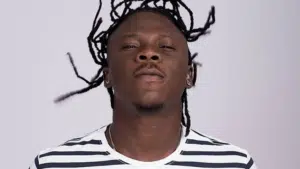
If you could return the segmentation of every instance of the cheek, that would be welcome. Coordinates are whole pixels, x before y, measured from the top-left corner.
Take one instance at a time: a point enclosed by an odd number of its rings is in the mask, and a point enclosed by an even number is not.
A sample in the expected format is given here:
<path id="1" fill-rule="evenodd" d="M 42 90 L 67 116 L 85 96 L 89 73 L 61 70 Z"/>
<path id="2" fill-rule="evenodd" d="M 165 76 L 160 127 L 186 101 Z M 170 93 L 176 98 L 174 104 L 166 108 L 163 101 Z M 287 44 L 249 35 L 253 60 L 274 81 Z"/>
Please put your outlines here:
<path id="1" fill-rule="evenodd" d="M 187 70 L 188 68 L 187 63 L 186 65 L 182 63 L 172 63 L 169 67 L 170 80 L 172 84 L 171 85 L 173 84 L 174 88 L 182 88 L 184 89 L 186 85 Z"/>
<path id="2" fill-rule="evenodd" d="M 113 63 L 115 64 L 111 64 L 110 69 L 111 74 L 112 85 L 114 89 L 115 90 L 119 91 L 123 90 L 127 90 L 126 87 L 131 85 L 129 80 L 132 76 L 132 71 L 133 71 L 129 64 L 126 61 L 122 60 L 123 61 L 115 62 Z"/>

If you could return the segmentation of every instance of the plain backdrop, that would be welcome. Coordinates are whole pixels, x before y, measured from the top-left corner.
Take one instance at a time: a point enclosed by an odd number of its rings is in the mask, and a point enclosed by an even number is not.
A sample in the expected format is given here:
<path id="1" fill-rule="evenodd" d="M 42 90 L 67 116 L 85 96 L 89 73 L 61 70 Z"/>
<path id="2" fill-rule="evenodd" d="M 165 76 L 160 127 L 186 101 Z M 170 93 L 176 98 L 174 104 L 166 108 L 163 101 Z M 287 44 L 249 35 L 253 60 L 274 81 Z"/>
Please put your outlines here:
<path id="1" fill-rule="evenodd" d="M 187 3 L 194 12 L 196 26 L 203 26 L 207 18 L 211 4 L 216 6 L 216 24 L 211 28 L 212 32 L 209 36 L 201 37 L 197 43 L 190 44 L 192 52 L 200 52 L 197 61 L 204 63 L 199 72 L 197 87 L 189 91 L 189 107 L 192 120 L 192 127 L 200 132 L 216 137 L 246 149 L 251 153 L 259 168 L 264 169 L 298 169 L 300 133 L 300 66 L 300 24 L 299 13 L 300 1 L 292 0 L 188 0 Z M 84 83 L 76 78 L 66 56 L 66 52 L 71 52 L 81 74 L 88 78 L 92 77 L 99 67 L 95 65 L 89 53 L 86 38 L 91 29 L 94 15 L 98 7 L 98 0 L 13 0 L 7 1 L 1 0 L 0 5 L 0 26 L 1 60 L 0 65 L 1 85 L 0 89 L 1 135 L 0 153 L 1 157 L 1 168 L 12 169 L 28 168 L 39 151 L 49 147 L 57 146 L 67 140 L 87 133 L 109 123 L 112 115 L 108 95 L 102 86 L 87 93 L 73 98 L 59 105 L 53 104 L 53 99 L 59 95 L 69 91 L 85 87 Z M 109 0 L 105 0 L 101 14 L 104 20 L 101 29 L 106 29 L 110 22 L 108 15 L 110 9 Z M 185 13 L 184 18 L 188 19 Z"/>

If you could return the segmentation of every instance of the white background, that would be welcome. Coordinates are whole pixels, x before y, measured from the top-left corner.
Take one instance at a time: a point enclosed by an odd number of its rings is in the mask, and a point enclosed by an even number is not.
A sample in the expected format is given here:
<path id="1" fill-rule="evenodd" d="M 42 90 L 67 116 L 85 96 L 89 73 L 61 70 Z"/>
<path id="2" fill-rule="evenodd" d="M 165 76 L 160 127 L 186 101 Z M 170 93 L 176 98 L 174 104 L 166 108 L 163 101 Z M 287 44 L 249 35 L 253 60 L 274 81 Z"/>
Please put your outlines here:
<path id="1" fill-rule="evenodd" d="M 194 12 L 196 26 L 204 26 L 211 5 L 216 5 L 216 23 L 212 28 L 212 34 L 202 38 L 196 43 L 191 46 L 193 52 L 200 52 L 197 60 L 205 64 L 199 71 L 197 87 L 189 92 L 189 103 L 193 128 L 203 133 L 217 137 L 246 149 L 251 153 L 260 169 L 299 169 L 296 165 L 299 159 L 300 97 L 300 39 L 300 24 L 299 13 L 300 1 L 293 0 L 189 0 L 188 4 Z M 108 95 L 102 86 L 88 93 L 71 99 L 59 105 L 53 104 L 53 99 L 60 94 L 86 86 L 76 78 L 65 54 L 71 52 L 82 75 L 88 78 L 92 77 L 98 68 L 94 63 L 89 53 L 86 38 L 91 28 L 94 15 L 98 6 L 98 0 L 13 0 L 7 1 L 1 0 L 0 5 L 0 18 L 1 22 L 0 43 L 1 107 L 0 105 L 1 119 L 0 127 L 1 135 L 1 168 L 12 169 L 28 168 L 35 156 L 40 150 L 58 145 L 71 138 L 80 136 L 110 122 L 111 118 L 111 112 Z M 109 23 L 108 13 L 110 9 L 109 2 L 105 0 L 104 8 L 101 14 L 106 22 L 101 28 L 105 29 Z"/>

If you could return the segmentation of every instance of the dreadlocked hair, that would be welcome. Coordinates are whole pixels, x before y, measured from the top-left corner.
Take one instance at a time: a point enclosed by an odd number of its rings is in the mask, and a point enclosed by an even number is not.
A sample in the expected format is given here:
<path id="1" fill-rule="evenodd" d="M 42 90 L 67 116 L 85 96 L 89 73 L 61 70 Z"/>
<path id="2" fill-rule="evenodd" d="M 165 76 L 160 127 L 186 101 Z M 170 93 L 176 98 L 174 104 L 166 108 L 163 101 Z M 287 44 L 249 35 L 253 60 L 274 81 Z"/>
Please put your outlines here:
<path id="1" fill-rule="evenodd" d="M 79 74 L 70 53 L 67 53 L 71 64 L 77 77 L 85 82 L 88 86 L 82 89 L 70 92 L 59 97 L 54 101 L 57 103 L 75 95 L 84 93 L 101 85 L 104 79 L 103 68 L 108 67 L 107 54 L 108 40 L 110 36 L 127 17 L 137 12 L 144 11 L 158 12 L 160 14 L 167 16 L 182 33 L 184 36 L 187 42 L 195 42 L 201 36 L 210 33 L 209 27 L 215 23 L 215 8 L 212 6 L 206 22 L 203 27 L 195 28 L 194 25 L 194 18 L 193 13 L 182 0 L 124 0 L 115 4 L 115 0 L 111 0 L 111 5 L 112 9 L 110 13 L 110 17 L 113 24 L 105 31 L 98 33 L 99 28 L 103 20 L 99 16 L 102 6 L 102 1 L 100 0 L 100 4 L 93 22 L 92 30 L 87 38 L 89 50 L 95 63 L 100 66 L 99 70 L 91 80 L 88 80 L 81 76 Z M 181 122 L 186 128 L 185 136 L 189 135 L 191 123 L 188 107 L 187 93 L 187 89 L 185 89 L 181 97 L 182 105 L 182 117 Z M 192 66 L 194 75 L 193 84 L 195 85 L 197 77 L 197 67 L 202 65 L 194 60 L 198 53 L 193 54 L 193 56 L 189 50 L 188 55 L 189 60 L 188 64 Z M 180 6 L 184 8 L 189 13 L 190 21 L 190 26 L 186 26 L 179 11 Z M 112 88 L 107 88 L 109 95 L 112 109 L 114 109 L 114 93 Z M 142 3 L 137 8 L 133 9 L 131 7 L 133 3 L 138 1 Z M 124 7 L 122 12 L 116 11 L 122 6 Z M 172 8 L 167 8 L 168 4 Z M 157 4 L 162 1 L 162 4 Z"/>

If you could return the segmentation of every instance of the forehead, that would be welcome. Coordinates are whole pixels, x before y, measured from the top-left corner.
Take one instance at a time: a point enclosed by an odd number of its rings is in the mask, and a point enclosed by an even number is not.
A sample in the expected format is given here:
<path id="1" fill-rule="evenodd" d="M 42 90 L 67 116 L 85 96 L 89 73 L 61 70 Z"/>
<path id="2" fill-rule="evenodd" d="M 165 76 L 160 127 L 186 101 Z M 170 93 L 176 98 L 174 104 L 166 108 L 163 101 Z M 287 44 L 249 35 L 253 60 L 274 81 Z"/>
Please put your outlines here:
<path id="1" fill-rule="evenodd" d="M 171 20 L 166 16 L 157 12 L 143 11 L 140 12 L 137 12 L 133 14 L 124 20 L 117 29 L 116 29 L 111 38 L 118 37 L 128 33 L 138 33 L 160 34 L 169 36 L 175 38 L 173 39 L 186 40 L 181 32 Z"/>

